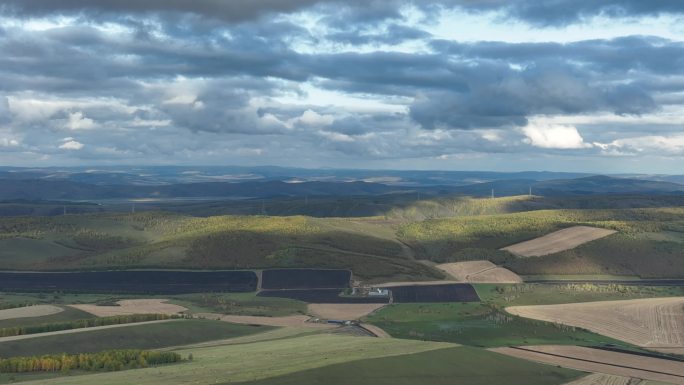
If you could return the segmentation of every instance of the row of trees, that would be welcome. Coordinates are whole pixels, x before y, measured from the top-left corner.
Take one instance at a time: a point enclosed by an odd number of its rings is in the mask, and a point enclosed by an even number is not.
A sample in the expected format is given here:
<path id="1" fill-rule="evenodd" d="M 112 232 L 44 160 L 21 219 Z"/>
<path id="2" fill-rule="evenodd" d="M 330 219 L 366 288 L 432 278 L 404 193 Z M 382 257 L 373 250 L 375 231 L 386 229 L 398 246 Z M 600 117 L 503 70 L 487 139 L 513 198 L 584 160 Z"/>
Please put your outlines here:
<path id="1" fill-rule="evenodd" d="M 11 309 L 26 307 L 35 305 L 32 303 L 27 303 L 29 302 L 25 303 L 0 303 L 0 310 L 4 310 Z"/>
<path id="2" fill-rule="evenodd" d="M 131 315 L 123 315 L 97 318 L 77 320 L 66 322 L 52 323 L 29 326 L 23 326 L 4 328 L 0 329 L 0 337 L 17 336 L 19 335 L 34 334 L 57 331 L 102 326 L 122 324 L 143 322 L 172 319 L 183 317 L 179 315 L 153 314 L 133 314 Z"/>
<path id="3" fill-rule="evenodd" d="M 178 353 L 153 351 L 131 350 L 113 350 L 97 353 L 69 355 L 68 354 L 10 358 L 6 359 L 0 359 L 0 373 L 56 372 L 61 371 L 66 373 L 72 370 L 95 371 L 116 371 L 126 369 L 132 369 L 178 362 L 182 361 L 182 357 Z"/>

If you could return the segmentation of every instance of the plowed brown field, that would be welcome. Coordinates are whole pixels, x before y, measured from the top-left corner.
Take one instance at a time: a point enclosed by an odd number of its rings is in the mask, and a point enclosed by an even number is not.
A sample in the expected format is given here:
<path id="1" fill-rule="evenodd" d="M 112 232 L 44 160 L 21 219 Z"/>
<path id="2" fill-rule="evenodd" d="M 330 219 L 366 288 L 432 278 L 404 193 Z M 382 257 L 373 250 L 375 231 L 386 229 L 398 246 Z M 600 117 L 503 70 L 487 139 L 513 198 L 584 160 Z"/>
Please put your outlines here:
<path id="1" fill-rule="evenodd" d="M 134 300 L 124 300 L 116 302 L 121 306 L 103 306 L 82 304 L 80 305 L 69 305 L 80 310 L 88 312 L 96 316 L 100 317 L 135 314 L 167 314 L 169 315 L 181 313 L 188 310 L 187 308 L 177 305 L 166 303 L 166 299 L 138 299 Z"/>
<path id="2" fill-rule="evenodd" d="M 524 359 L 583 371 L 666 382 L 674 384 L 684 385 L 684 362 L 661 359 L 575 346 L 527 346 L 518 348 L 507 347 L 491 349 L 496 352 Z"/>
<path id="3" fill-rule="evenodd" d="M 59 313 L 65 310 L 63 308 L 51 305 L 37 305 L 33 306 L 23 307 L 10 309 L 0 310 L 0 320 L 14 319 L 19 318 L 40 317 Z"/>
<path id="4" fill-rule="evenodd" d="M 489 261 L 469 261 L 465 262 L 447 263 L 435 266 L 442 270 L 460 282 L 477 283 L 521 283 L 522 279 L 518 275 L 507 269 L 497 266 Z"/>
<path id="5" fill-rule="evenodd" d="M 564 385 L 633 385 L 629 382 L 633 379 L 626 377 L 609 375 L 605 374 L 592 374 L 570 383 Z M 641 381 L 638 380 L 633 382 L 639 383 Z"/>
<path id="6" fill-rule="evenodd" d="M 680 354 L 684 353 L 684 297 L 674 297 L 672 298 L 661 298 L 581 303 L 556 305 L 522 306 L 510 307 L 506 309 L 509 313 L 524 317 L 583 328 L 606 336 L 651 349 Z"/>
<path id="7" fill-rule="evenodd" d="M 562 251 L 572 249 L 585 243 L 602 238 L 615 233 L 617 231 L 585 226 L 575 226 L 548 234 L 544 236 L 503 248 L 502 250 L 508 251 L 516 255 L 528 257 L 548 255 Z"/>

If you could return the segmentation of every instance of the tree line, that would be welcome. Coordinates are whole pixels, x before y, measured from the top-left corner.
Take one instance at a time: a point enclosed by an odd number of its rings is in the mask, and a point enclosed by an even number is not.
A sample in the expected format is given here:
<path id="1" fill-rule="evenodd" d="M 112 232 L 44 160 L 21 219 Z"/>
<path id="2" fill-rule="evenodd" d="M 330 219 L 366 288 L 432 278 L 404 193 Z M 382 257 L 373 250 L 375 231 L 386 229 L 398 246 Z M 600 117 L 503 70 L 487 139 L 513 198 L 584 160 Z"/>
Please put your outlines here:
<path id="1" fill-rule="evenodd" d="M 0 358 L 0 373 L 59 372 L 67 373 L 72 370 L 93 371 L 117 371 L 127 369 L 132 369 L 178 362 L 183 361 L 179 353 L 136 350 L 112 350 L 97 353 L 67 354 L 8 358 L 4 359 Z"/>
<path id="2" fill-rule="evenodd" d="M 58 331 L 93 327 L 142 322 L 183 318 L 183 316 L 177 315 L 155 314 L 134 314 L 130 315 L 122 315 L 88 319 L 84 319 L 66 322 L 50 323 L 38 325 L 10 327 L 0 329 L 0 337 L 16 336 L 30 334 L 34 334 Z"/>
<path id="3" fill-rule="evenodd" d="M 30 303 L 26 302 L 28 303 L 0 303 L 0 310 L 4 310 L 20 308 L 25 307 L 32 306 L 36 305 L 34 303 Z"/>

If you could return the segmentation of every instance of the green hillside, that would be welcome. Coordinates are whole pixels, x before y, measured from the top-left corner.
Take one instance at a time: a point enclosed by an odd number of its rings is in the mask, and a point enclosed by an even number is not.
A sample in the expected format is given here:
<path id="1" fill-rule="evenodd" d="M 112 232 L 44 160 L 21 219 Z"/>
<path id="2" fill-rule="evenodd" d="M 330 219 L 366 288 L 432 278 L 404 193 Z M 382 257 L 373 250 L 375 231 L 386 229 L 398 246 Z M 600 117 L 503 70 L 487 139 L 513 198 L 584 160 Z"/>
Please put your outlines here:
<path id="1" fill-rule="evenodd" d="M 442 273 L 418 261 L 424 259 L 439 262 L 485 259 L 505 265 L 521 275 L 567 274 L 624 275 L 647 277 L 684 277 L 684 208 L 538 210 L 509 213 L 535 201 L 535 197 L 516 197 L 491 200 L 464 200 L 452 204 L 450 217 L 415 221 L 388 217 L 338 218 L 243 216 L 196 217 L 159 212 L 131 214 L 94 214 L 53 217 L 25 217 L 7 218 L 0 223 L 0 269 L 37 270 L 135 268 L 248 269 L 283 267 L 351 268 L 357 277 L 368 280 L 426 280 L 444 278 Z M 519 258 L 498 249 L 573 225 L 586 225 L 614 229 L 619 233 L 558 254 L 537 258 Z M 424 202 L 408 217 L 429 212 Z M 395 210 L 406 214 L 415 209 L 404 207 Z M 445 201 L 434 210 L 444 208 Z"/>

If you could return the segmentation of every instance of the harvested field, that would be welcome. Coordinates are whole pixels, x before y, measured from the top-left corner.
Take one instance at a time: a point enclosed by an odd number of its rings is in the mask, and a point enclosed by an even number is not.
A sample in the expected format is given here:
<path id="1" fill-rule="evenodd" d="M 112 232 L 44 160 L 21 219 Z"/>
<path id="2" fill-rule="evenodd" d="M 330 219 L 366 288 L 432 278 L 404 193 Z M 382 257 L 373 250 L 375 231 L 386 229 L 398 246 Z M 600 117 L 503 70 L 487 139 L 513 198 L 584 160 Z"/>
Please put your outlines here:
<path id="1" fill-rule="evenodd" d="M 684 362 L 647 357 L 636 355 L 575 346 L 559 346 L 549 345 L 545 346 L 509 347 L 490 349 L 493 351 L 511 356 L 529 360 L 583 371 L 666 382 L 674 384 L 684 385 Z"/>
<path id="2" fill-rule="evenodd" d="M 133 300 L 126 300 L 118 301 L 119 306 L 101 306 L 88 304 L 70 305 L 72 307 L 92 314 L 98 317 L 103 317 L 134 314 L 164 314 L 171 315 L 181 313 L 187 311 L 187 308 L 177 305 L 167 303 L 167 299 L 137 299 Z"/>
<path id="3" fill-rule="evenodd" d="M 347 270 L 311 269 L 274 269 L 263 271 L 261 285 L 263 289 L 334 289 L 348 288 L 350 285 L 351 275 L 351 271 Z"/>
<path id="4" fill-rule="evenodd" d="M 308 307 L 308 312 L 320 318 L 326 319 L 343 320 L 357 320 L 367 315 L 384 306 L 384 304 L 310 304 Z"/>
<path id="5" fill-rule="evenodd" d="M 516 255 L 528 257 L 541 256 L 572 249 L 585 243 L 602 238 L 615 233 L 617 231 L 585 226 L 575 226 L 548 234 L 544 236 L 506 247 L 502 249 L 510 252 Z"/>
<path id="6" fill-rule="evenodd" d="M 400 286 L 426 286 L 437 285 L 452 284 L 463 283 L 459 281 L 449 280 L 441 280 L 439 281 L 425 281 L 415 282 L 411 281 L 391 282 L 384 283 L 378 284 L 372 284 L 371 286 L 375 288 L 386 288 Z"/>
<path id="7" fill-rule="evenodd" d="M 108 271 L 104 272 L 27 273 L 9 272 L 0 272 L 0 290 L 20 292 L 44 291 L 51 292 L 57 291 L 72 292 L 105 293 L 141 293 L 172 294 L 206 292 L 246 292 L 255 291 L 257 286 L 257 275 L 252 271 L 222 271 L 200 272 L 178 271 Z"/>
<path id="8" fill-rule="evenodd" d="M 469 261 L 465 262 L 447 263 L 435 266 L 460 282 L 477 283 L 522 283 L 523 281 L 518 275 L 507 269 L 497 266 L 489 261 Z"/>
<path id="9" fill-rule="evenodd" d="M 268 297 L 287 298 L 297 300 L 308 303 L 333 304 L 384 304 L 389 303 L 389 298 L 384 298 L 370 297 L 366 298 L 358 297 L 340 296 L 342 290 L 338 289 L 313 289 L 309 290 L 265 290 L 258 293 L 257 296 L 262 297 Z"/>
<path id="10" fill-rule="evenodd" d="M 318 323 L 308 322 L 311 317 L 304 315 L 296 315 L 280 317 L 241 316 L 216 314 L 210 313 L 201 313 L 197 316 L 205 318 L 239 324 L 287 327 L 296 327 L 319 328 L 335 328 L 336 325 L 324 323 Z"/>
<path id="11" fill-rule="evenodd" d="M 506 309 L 509 313 L 528 318 L 563 324 L 582 328 L 616 339 L 647 348 L 672 353 L 684 353 L 684 297 L 674 297 L 672 298 L 659 298 L 618 301 L 608 301 L 555 305 L 523 306 L 510 307 Z"/>
<path id="12" fill-rule="evenodd" d="M 64 311 L 63 308 L 51 305 L 36 305 L 34 306 L 23 307 L 10 309 L 0 310 L 0 320 L 4 320 L 22 318 L 39 317 L 51 315 L 59 313 Z"/>
<path id="13" fill-rule="evenodd" d="M 448 284 L 446 285 L 440 285 L 422 286 L 418 285 L 406 286 L 390 287 L 394 303 L 426 303 L 449 302 L 479 302 L 480 299 L 475 290 L 470 284 Z"/>
<path id="14" fill-rule="evenodd" d="M 633 381 L 631 378 L 619 376 L 615 376 L 603 374 L 592 374 L 577 380 L 564 385 L 640 385 L 640 380 Z"/>

